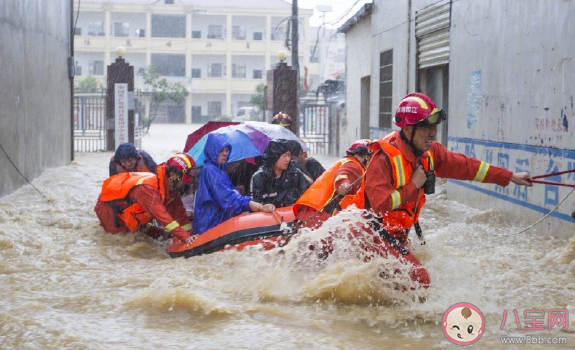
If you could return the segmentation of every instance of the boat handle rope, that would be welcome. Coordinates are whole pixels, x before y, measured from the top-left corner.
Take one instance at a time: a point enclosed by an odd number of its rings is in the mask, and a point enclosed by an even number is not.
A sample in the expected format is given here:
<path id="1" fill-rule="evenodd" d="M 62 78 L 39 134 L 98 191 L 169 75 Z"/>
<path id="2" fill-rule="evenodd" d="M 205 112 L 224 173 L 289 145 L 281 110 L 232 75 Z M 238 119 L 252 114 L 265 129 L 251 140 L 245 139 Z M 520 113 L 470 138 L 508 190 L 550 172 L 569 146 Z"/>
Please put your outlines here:
<path id="1" fill-rule="evenodd" d="M 542 178 L 570 173 L 575 172 L 575 169 L 565 171 L 557 172 L 541 175 L 534 176 L 527 179 L 527 181 L 534 183 L 554 185 L 560 186 L 573 187 L 573 188 L 556 206 L 541 218 L 537 221 L 531 225 L 519 231 L 513 233 L 507 234 L 496 234 L 499 236 L 508 236 L 523 233 L 531 229 L 537 225 L 556 211 L 561 204 L 575 191 L 575 185 L 559 183 L 555 182 L 538 180 L 533 180 L 536 179 Z M 575 221 L 575 212 L 571 214 Z"/>
<path id="2" fill-rule="evenodd" d="M 273 215 L 280 225 L 280 229 L 281 227 L 281 226 L 283 223 L 283 216 L 281 217 L 281 221 L 277 214 L 275 210 L 272 213 Z"/>

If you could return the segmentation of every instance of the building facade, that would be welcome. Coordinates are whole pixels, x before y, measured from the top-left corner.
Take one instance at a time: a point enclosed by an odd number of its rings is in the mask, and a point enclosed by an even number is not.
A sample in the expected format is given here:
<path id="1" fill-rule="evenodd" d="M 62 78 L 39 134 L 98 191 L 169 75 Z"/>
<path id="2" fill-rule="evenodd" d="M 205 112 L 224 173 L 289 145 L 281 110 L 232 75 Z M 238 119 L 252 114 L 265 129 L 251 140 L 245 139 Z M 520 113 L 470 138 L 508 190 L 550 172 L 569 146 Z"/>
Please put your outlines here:
<path id="1" fill-rule="evenodd" d="M 73 158 L 72 131 L 72 105 L 73 81 L 71 59 L 73 52 L 71 36 L 72 20 L 72 0 L 4 0 L 0 6 L 0 59 L 2 66 L 0 73 L 0 178 L 0 196 L 6 195 L 31 182 L 47 168 L 62 166 L 68 164 Z M 42 9 L 36 11 L 29 9 Z"/>
<path id="2" fill-rule="evenodd" d="M 395 107 L 408 92 L 419 91 L 428 94 L 448 115 L 448 121 L 442 125 L 436 138 L 450 149 L 514 171 L 527 171 L 534 175 L 555 173 L 575 168 L 575 87 L 569 83 L 575 74 L 575 48 L 571 37 L 575 30 L 575 1 L 557 0 L 542 2 L 536 0 L 483 2 L 470 0 L 411 0 L 400 3 L 390 0 L 375 0 L 363 8 L 339 30 L 346 33 L 346 83 L 347 117 L 342 136 L 348 143 L 363 137 L 378 138 L 397 128 L 392 123 Z M 523 222 L 530 216 L 529 223 L 546 214 L 549 218 L 543 222 L 546 232 L 561 235 L 573 230 L 571 213 L 575 210 L 575 194 L 567 187 L 551 185 L 534 185 L 531 189 L 512 184 L 507 187 L 449 180 L 448 197 L 483 209 L 496 208 L 504 209 Z M 575 184 L 575 173 L 552 176 L 550 181 Z"/>
<path id="3" fill-rule="evenodd" d="M 106 68 L 115 58 L 114 51 L 117 46 L 124 46 L 127 51 L 125 58 L 135 69 L 135 97 L 146 93 L 142 78 L 143 71 L 149 66 L 171 82 L 181 83 L 190 92 L 184 106 L 163 104 L 158 111 L 157 121 L 172 123 L 200 123 L 223 116 L 234 116 L 239 108 L 249 106 L 251 96 L 255 94 L 257 85 L 266 83 L 266 71 L 273 68 L 278 61 L 277 55 L 279 51 L 286 51 L 290 62 L 289 51 L 285 46 L 291 44 L 289 30 L 292 5 L 280 0 L 248 0 L 244 1 L 222 0 L 203 1 L 197 0 L 111 0 L 88 0 L 80 3 L 78 20 L 75 29 L 75 53 L 76 79 L 92 75 L 105 83 Z M 310 62 L 309 41 L 306 41 L 306 33 L 310 33 L 309 18 L 314 10 L 298 9 L 299 41 L 298 47 L 300 71 L 303 77 L 305 68 L 310 75 L 317 75 L 319 64 Z"/>

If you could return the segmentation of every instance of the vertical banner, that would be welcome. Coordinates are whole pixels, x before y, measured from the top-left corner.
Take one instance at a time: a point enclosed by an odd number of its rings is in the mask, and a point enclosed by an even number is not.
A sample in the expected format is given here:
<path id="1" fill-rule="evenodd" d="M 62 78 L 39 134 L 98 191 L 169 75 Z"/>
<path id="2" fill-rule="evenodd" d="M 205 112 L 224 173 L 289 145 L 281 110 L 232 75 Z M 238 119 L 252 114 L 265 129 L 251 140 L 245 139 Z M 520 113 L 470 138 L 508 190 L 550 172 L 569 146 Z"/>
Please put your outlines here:
<path id="1" fill-rule="evenodd" d="M 115 141 L 116 147 L 122 143 L 129 142 L 128 117 L 128 84 L 122 83 L 115 83 L 114 86 L 114 99 L 115 113 Z"/>

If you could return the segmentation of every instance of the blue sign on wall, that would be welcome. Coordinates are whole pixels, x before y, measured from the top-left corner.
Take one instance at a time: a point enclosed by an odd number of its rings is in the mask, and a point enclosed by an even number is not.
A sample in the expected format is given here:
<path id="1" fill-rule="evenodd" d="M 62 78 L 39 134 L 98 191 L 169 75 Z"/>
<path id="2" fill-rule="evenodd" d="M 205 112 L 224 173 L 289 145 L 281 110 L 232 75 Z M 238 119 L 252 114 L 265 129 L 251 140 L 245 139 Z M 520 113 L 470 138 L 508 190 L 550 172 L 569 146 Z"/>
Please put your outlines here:
<path id="1" fill-rule="evenodd" d="M 515 172 L 529 172 L 532 176 L 559 172 L 575 168 L 575 151 L 569 150 L 513 144 L 461 138 L 449 137 L 449 149 L 454 152 L 462 153 L 466 155 Z M 554 210 L 560 201 L 570 193 L 565 187 L 543 184 L 536 184 L 532 187 L 519 186 L 512 183 L 505 188 L 494 184 L 481 184 L 450 179 L 449 182 L 469 188 L 531 209 L 546 214 L 553 210 L 551 216 L 568 221 L 574 220 L 566 210 L 573 209 L 568 206 L 564 206 Z M 545 180 L 563 183 L 575 183 L 575 173 L 569 173 L 545 178 Z"/>

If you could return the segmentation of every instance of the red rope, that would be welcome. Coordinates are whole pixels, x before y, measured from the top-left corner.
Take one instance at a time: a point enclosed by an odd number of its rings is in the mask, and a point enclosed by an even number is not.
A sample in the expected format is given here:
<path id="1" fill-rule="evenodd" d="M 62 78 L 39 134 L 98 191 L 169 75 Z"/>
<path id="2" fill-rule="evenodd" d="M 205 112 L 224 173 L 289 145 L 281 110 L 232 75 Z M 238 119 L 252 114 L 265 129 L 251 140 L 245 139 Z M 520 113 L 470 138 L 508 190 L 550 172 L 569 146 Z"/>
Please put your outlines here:
<path id="1" fill-rule="evenodd" d="M 529 181 L 533 183 L 544 184 L 554 185 L 559 186 L 571 187 L 575 188 L 575 184 L 565 184 L 556 182 L 537 180 L 532 180 L 531 178 L 526 180 Z"/>
<path id="2" fill-rule="evenodd" d="M 570 170 L 552 173 L 541 175 L 531 177 L 526 180 L 533 183 L 535 183 L 553 185 L 560 186 L 571 187 L 575 188 L 575 184 L 566 184 L 557 182 L 538 180 L 533 180 L 535 179 L 542 178 L 570 173 L 575 172 L 575 168 Z"/>
<path id="3" fill-rule="evenodd" d="M 572 169 L 570 170 L 559 172 L 552 173 L 541 175 L 530 177 L 530 179 L 532 179 L 543 178 L 557 175 L 561 175 L 567 173 L 575 172 L 575 169 Z"/>

